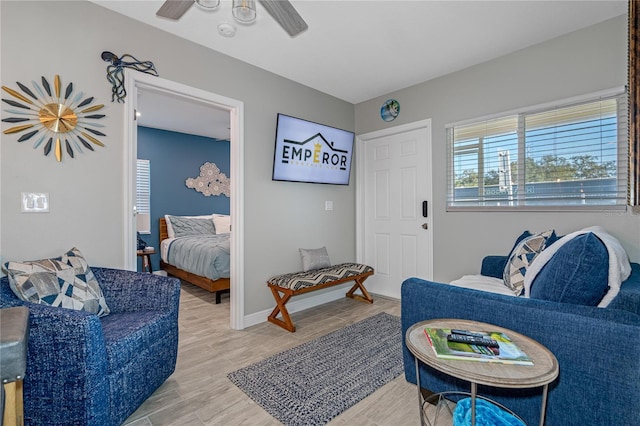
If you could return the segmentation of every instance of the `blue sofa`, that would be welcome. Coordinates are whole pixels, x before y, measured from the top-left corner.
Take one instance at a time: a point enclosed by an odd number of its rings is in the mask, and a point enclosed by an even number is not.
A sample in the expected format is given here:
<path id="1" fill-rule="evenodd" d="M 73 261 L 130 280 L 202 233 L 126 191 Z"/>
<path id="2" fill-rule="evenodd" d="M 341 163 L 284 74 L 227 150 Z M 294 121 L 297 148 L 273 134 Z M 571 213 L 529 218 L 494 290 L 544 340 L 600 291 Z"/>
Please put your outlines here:
<path id="1" fill-rule="evenodd" d="M 550 426 L 619 425 L 638 425 L 640 421 L 640 264 L 632 263 L 632 274 L 621 286 L 620 292 L 607 308 L 602 308 L 496 294 L 413 278 L 403 281 L 401 293 L 401 313 L 403 336 L 411 325 L 424 320 L 440 318 L 456 318 L 486 322 L 513 330 L 539 341 L 554 353 L 559 363 L 559 377 L 550 385 L 545 423 Z M 514 410 L 529 425 L 538 424 L 540 415 L 541 388 L 524 390 L 504 389 L 479 386 L 478 393 L 493 399 Z M 469 383 L 447 376 L 421 364 L 420 371 L 421 386 L 433 392 L 449 390 L 470 391 Z M 507 260 L 507 256 L 489 256 L 483 259 L 481 274 L 501 278 Z M 406 380 L 416 384 L 415 360 L 404 343 L 403 348 Z"/>
<path id="2" fill-rule="evenodd" d="M 25 305 L 29 308 L 30 329 L 27 358 L 27 369 L 24 381 L 24 403 L 25 425 L 77 425 L 112 426 L 121 425 L 174 371 L 177 357 L 180 284 L 178 279 L 108 268 L 91 268 L 102 289 L 105 299 L 111 311 L 109 315 L 99 318 L 96 314 L 21 301 L 12 293 L 7 276 L 0 279 L 0 308 Z"/>

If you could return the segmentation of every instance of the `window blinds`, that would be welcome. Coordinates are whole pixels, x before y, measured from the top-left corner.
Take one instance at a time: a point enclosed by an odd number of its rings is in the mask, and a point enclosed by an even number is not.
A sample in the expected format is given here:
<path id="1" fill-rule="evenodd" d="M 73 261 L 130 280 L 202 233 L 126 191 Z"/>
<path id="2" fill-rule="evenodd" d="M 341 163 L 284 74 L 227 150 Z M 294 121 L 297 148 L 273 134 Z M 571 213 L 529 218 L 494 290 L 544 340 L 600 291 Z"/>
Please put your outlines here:
<path id="1" fill-rule="evenodd" d="M 448 177 L 448 208 L 460 207 L 520 207 L 547 208 L 551 206 L 595 207 L 624 205 L 626 201 L 627 167 L 627 100 L 625 92 L 611 96 L 598 98 L 573 104 L 535 110 L 459 125 L 448 126 L 447 133 L 449 152 Z"/>
<path id="2" fill-rule="evenodd" d="M 150 224 L 150 164 L 149 160 L 144 160 L 138 159 L 136 162 L 136 204 L 137 214 L 136 218 L 137 226 L 137 232 L 144 233 L 151 233 Z"/>

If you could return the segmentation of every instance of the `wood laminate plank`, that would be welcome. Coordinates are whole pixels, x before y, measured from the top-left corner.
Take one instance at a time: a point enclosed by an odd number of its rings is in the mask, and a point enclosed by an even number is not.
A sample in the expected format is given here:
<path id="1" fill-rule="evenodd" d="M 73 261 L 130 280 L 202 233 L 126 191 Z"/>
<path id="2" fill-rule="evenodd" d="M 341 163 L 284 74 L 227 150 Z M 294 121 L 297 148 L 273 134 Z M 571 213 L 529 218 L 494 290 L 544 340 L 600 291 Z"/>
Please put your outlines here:
<path id="1" fill-rule="evenodd" d="M 179 321 L 179 347 L 176 371 L 126 422 L 126 426 L 207 425 L 240 425 L 275 426 L 281 424 L 227 379 L 227 374 L 238 369 L 381 312 L 400 316 L 400 301 L 375 295 L 375 304 L 367 304 L 347 298 L 291 314 L 299 331 L 290 333 L 267 322 L 239 331 L 229 329 L 229 299 L 216 306 L 215 295 L 199 287 L 185 286 L 181 290 Z M 419 421 L 418 407 L 414 385 L 406 382 L 405 377 L 401 375 L 331 421 L 328 426 L 364 425 L 375 426 L 393 426 L 415 424 Z"/>

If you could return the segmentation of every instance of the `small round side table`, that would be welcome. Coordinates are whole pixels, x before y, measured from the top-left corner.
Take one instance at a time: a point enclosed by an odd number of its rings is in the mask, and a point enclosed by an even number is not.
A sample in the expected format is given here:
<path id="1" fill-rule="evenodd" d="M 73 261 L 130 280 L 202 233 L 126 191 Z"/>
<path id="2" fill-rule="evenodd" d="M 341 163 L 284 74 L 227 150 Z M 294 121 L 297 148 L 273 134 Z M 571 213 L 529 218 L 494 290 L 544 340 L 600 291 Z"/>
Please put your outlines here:
<path id="1" fill-rule="evenodd" d="M 407 347 L 414 356 L 421 417 L 421 425 L 424 425 L 424 400 L 420 391 L 419 361 L 445 374 L 470 382 L 471 386 L 472 420 L 472 426 L 475 425 L 475 404 L 478 384 L 504 388 L 528 388 L 543 387 L 540 426 L 544 425 L 548 388 L 548 384 L 555 380 L 559 373 L 558 362 L 554 355 L 543 345 L 530 338 L 511 330 L 490 324 L 474 321 L 455 319 L 435 319 L 416 323 L 408 329 L 405 336 Z M 463 360 L 451 360 L 438 358 L 427 339 L 424 332 L 424 328 L 462 329 L 474 331 L 501 332 L 506 335 L 532 359 L 534 365 L 530 366 L 505 364 L 493 362 L 479 362 Z"/>
<path id="2" fill-rule="evenodd" d="M 137 256 L 142 258 L 142 272 L 146 272 L 153 273 L 150 255 L 155 254 L 156 254 L 156 250 L 155 249 L 149 250 L 144 249 L 146 250 L 137 250 Z"/>

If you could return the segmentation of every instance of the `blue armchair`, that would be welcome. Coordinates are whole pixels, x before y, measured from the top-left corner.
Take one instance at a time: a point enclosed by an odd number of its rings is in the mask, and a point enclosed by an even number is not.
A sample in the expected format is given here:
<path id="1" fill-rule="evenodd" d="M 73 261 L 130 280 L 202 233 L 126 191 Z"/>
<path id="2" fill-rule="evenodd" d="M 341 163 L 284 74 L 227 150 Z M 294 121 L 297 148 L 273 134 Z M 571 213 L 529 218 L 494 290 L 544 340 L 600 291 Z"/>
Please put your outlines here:
<path id="1" fill-rule="evenodd" d="M 177 357 L 180 284 L 178 279 L 128 271 L 104 268 L 92 268 L 112 313 L 101 318 L 91 313 L 24 302 L 17 298 L 11 290 L 7 277 L 0 279 L 0 308 L 27 305 L 29 309 L 30 328 L 27 358 L 27 369 L 24 381 L 24 412 L 26 425 L 91 425 L 100 426 L 121 425 L 174 371 Z"/>
<path id="2" fill-rule="evenodd" d="M 640 265 L 632 262 L 632 274 L 622 285 L 619 293 L 607 308 L 596 307 L 501 295 L 413 278 L 403 281 L 401 293 L 401 311 L 403 335 L 411 325 L 424 320 L 439 318 L 458 318 L 490 323 L 513 330 L 537 340 L 553 352 L 558 360 L 560 369 L 559 378 L 549 386 L 546 424 L 550 426 L 619 425 L 637 425 L 640 405 Z M 514 410 L 528 424 L 539 424 L 541 388 L 523 390 L 494 388 L 479 386 L 478 393 L 493 399 Z M 452 390 L 469 391 L 469 383 L 452 378 L 423 365 L 420 369 L 421 386 L 433 392 Z M 501 277 L 507 260 L 506 256 L 489 256 L 483 260 L 482 275 Z M 416 383 L 414 358 L 404 343 L 403 349 L 406 380 Z"/>

